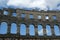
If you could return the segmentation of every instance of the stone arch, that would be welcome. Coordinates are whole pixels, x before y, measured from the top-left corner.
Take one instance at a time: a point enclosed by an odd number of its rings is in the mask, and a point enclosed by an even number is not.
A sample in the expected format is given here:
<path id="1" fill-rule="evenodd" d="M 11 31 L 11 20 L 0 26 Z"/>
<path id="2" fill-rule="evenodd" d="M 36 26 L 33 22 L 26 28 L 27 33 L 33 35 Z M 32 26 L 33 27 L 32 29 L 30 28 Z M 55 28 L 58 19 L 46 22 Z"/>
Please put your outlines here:
<path id="1" fill-rule="evenodd" d="M 1 22 L 0 33 L 1 34 L 7 34 L 8 27 L 8 23 L 6 22 Z"/>
<path id="2" fill-rule="evenodd" d="M 54 24 L 54 31 L 56 36 L 60 36 L 59 27 L 59 25 L 58 24 Z"/>
<path id="3" fill-rule="evenodd" d="M 26 14 L 25 13 L 21 13 L 20 16 L 23 20 L 26 16 Z"/>
<path id="4" fill-rule="evenodd" d="M 43 28 L 42 24 L 38 24 L 38 36 L 43 36 Z"/>
<path id="5" fill-rule="evenodd" d="M 22 22 L 19 24 L 25 24 L 27 27 L 27 23 Z"/>
<path id="6" fill-rule="evenodd" d="M 50 24 L 46 24 L 46 32 L 47 36 L 51 36 L 52 35 L 51 30 L 51 25 Z"/>
<path id="7" fill-rule="evenodd" d="M 33 14 L 29 14 L 29 19 L 34 19 L 34 15 Z"/>
<path id="8" fill-rule="evenodd" d="M 6 10 L 4 10 L 3 15 L 8 15 L 10 13 Z"/>
<path id="9" fill-rule="evenodd" d="M 41 15 L 37 15 L 38 20 L 41 19 Z"/>
<path id="10" fill-rule="evenodd" d="M 12 24 L 11 22 L 11 34 L 16 34 L 17 32 L 17 24 L 13 22 Z"/>
<path id="11" fill-rule="evenodd" d="M 21 23 L 20 26 L 20 35 L 26 35 L 26 24 L 25 23 Z"/>
<path id="12" fill-rule="evenodd" d="M 57 20 L 57 16 L 56 15 L 52 15 L 52 19 L 55 20 Z"/>
<path id="13" fill-rule="evenodd" d="M 29 23 L 29 25 L 34 25 L 35 26 L 34 22 L 30 22 L 32 23 Z"/>
<path id="14" fill-rule="evenodd" d="M 29 27 L 29 35 L 31 36 L 35 36 L 35 31 L 34 24 L 30 24 Z"/>

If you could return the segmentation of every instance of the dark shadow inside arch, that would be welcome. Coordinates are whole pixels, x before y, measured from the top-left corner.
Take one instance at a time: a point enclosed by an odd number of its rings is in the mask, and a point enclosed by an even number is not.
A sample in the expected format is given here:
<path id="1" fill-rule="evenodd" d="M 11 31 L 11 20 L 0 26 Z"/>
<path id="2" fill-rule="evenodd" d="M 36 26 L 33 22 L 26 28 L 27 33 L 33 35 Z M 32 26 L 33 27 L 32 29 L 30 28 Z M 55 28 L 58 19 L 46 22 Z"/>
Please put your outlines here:
<path id="1" fill-rule="evenodd" d="M 54 31 L 56 36 L 60 36 L 59 26 L 55 24 L 54 27 Z"/>
<path id="2" fill-rule="evenodd" d="M 34 26 L 35 25 L 31 24 L 29 26 L 29 35 L 31 36 L 35 36 L 35 31 Z"/>
<path id="3" fill-rule="evenodd" d="M 41 27 L 43 27 L 40 23 L 38 26 L 38 36 L 43 36 L 43 28 Z"/>
<path id="4" fill-rule="evenodd" d="M 12 23 L 11 26 L 11 34 L 16 34 L 17 32 L 17 24 L 16 23 Z"/>
<path id="5" fill-rule="evenodd" d="M 6 25 L 9 25 L 5 22 L 2 22 L 0 28 L 0 34 L 7 34 L 7 30 L 8 26 Z"/>
<path id="6" fill-rule="evenodd" d="M 50 26 L 51 28 L 51 26 L 47 24 L 46 27 L 46 32 L 47 36 L 52 36 L 51 30 Z"/>
<path id="7" fill-rule="evenodd" d="M 26 25 L 24 24 L 20 24 L 20 35 L 24 35 L 22 36 L 26 35 Z"/>

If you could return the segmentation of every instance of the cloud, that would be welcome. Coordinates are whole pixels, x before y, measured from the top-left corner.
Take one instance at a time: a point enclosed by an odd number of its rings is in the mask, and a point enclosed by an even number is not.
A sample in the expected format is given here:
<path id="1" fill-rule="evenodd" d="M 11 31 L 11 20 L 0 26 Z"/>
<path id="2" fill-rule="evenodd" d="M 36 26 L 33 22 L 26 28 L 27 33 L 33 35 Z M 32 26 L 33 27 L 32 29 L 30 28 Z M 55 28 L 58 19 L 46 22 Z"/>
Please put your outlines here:
<path id="1" fill-rule="evenodd" d="M 42 29 L 38 31 L 39 36 L 40 35 L 43 35 L 43 29 Z"/>
<path id="2" fill-rule="evenodd" d="M 46 3 L 49 8 L 49 10 L 55 10 L 59 7 L 57 6 L 60 2 L 60 0 L 46 0 Z"/>
<path id="3" fill-rule="evenodd" d="M 7 7 L 7 4 L 8 0 L 0 0 L 0 7 Z"/>
<path id="4" fill-rule="evenodd" d="M 56 10 L 60 10 L 60 6 L 58 6 Z"/>
<path id="5" fill-rule="evenodd" d="M 39 36 L 40 35 L 43 35 L 43 29 L 42 29 L 38 31 Z M 47 34 L 50 34 L 49 30 L 46 30 Z"/>
<path id="6" fill-rule="evenodd" d="M 59 10 L 60 8 L 60 7 L 56 5 L 60 4 L 60 0 L 0 0 L 0 5 L 4 7 L 8 6 L 9 7 L 10 6 L 18 8 L 29 8 L 36 9 L 36 8 L 40 10 Z M 4 2 L 4 3 L 3 4 L 3 2 Z"/>
<path id="7" fill-rule="evenodd" d="M 18 0 L 20 1 L 14 0 L 9 0 L 7 4 L 8 6 L 12 5 L 20 8 L 30 8 L 34 9 L 35 8 L 39 8 L 43 10 L 47 9 L 46 6 L 47 6 L 45 0 L 32 0 L 34 1 L 30 0 Z"/>

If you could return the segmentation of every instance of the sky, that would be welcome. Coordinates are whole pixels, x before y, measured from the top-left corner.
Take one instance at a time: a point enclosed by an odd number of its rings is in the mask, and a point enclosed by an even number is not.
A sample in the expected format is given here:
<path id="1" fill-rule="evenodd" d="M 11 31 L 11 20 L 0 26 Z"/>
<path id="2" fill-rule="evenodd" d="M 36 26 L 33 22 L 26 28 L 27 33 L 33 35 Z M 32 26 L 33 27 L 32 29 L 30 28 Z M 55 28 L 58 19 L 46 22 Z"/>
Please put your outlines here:
<path id="1" fill-rule="evenodd" d="M 44 11 L 49 10 L 60 10 L 60 0 L 0 0 L 0 7 L 5 7 L 6 8 L 10 7 L 14 8 L 27 9 L 29 10 L 34 9 L 38 9 L 38 11 L 42 10 L 46 10 Z"/>

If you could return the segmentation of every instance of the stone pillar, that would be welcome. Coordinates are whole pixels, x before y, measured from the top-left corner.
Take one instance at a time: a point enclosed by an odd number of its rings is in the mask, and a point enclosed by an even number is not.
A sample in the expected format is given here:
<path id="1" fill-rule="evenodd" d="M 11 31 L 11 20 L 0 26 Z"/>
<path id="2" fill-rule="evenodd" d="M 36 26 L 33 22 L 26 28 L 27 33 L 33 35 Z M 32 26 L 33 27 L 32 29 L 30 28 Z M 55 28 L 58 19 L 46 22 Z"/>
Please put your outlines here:
<path id="1" fill-rule="evenodd" d="M 38 36 L 38 28 L 35 28 L 35 36 Z"/>
<path id="2" fill-rule="evenodd" d="M 2 15 L 4 15 L 4 11 L 6 10 L 3 10 L 2 13 Z"/>
<path id="3" fill-rule="evenodd" d="M 30 26 L 26 25 L 26 32 L 27 38 L 29 35 L 29 27 Z"/>
<path id="4" fill-rule="evenodd" d="M 21 25 L 17 24 L 17 35 L 20 36 L 20 26 Z"/>
<path id="5" fill-rule="evenodd" d="M 12 16 L 12 10 L 10 9 L 8 10 L 9 16 Z"/>
<path id="6" fill-rule="evenodd" d="M 20 10 L 16 10 L 17 18 L 21 17 L 20 16 Z"/>
<path id="7" fill-rule="evenodd" d="M 43 36 L 46 36 L 47 32 L 46 34 L 46 26 L 44 25 L 42 25 L 43 29 Z"/>
<path id="8" fill-rule="evenodd" d="M 20 17 L 20 13 L 17 13 L 17 17 L 19 18 Z"/>
<path id="9" fill-rule="evenodd" d="M 52 37 L 53 36 L 55 36 L 54 27 L 53 23 L 51 26 Z"/>
<path id="10" fill-rule="evenodd" d="M 6 33 L 10 34 L 11 28 L 11 23 L 8 23 L 8 32 Z"/>
<path id="11" fill-rule="evenodd" d="M 33 27 L 35 27 L 35 35 L 37 38 L 38 34 L 38 26 L 37 25 Z"/>
<path id="12" fill-rule="evenodd" d="M 20 23 L 18 21 L 17 26 L 17 36 L 20 37 Z M 19 40 L 20 40 L 20 38 L 16 39 Z"/>

